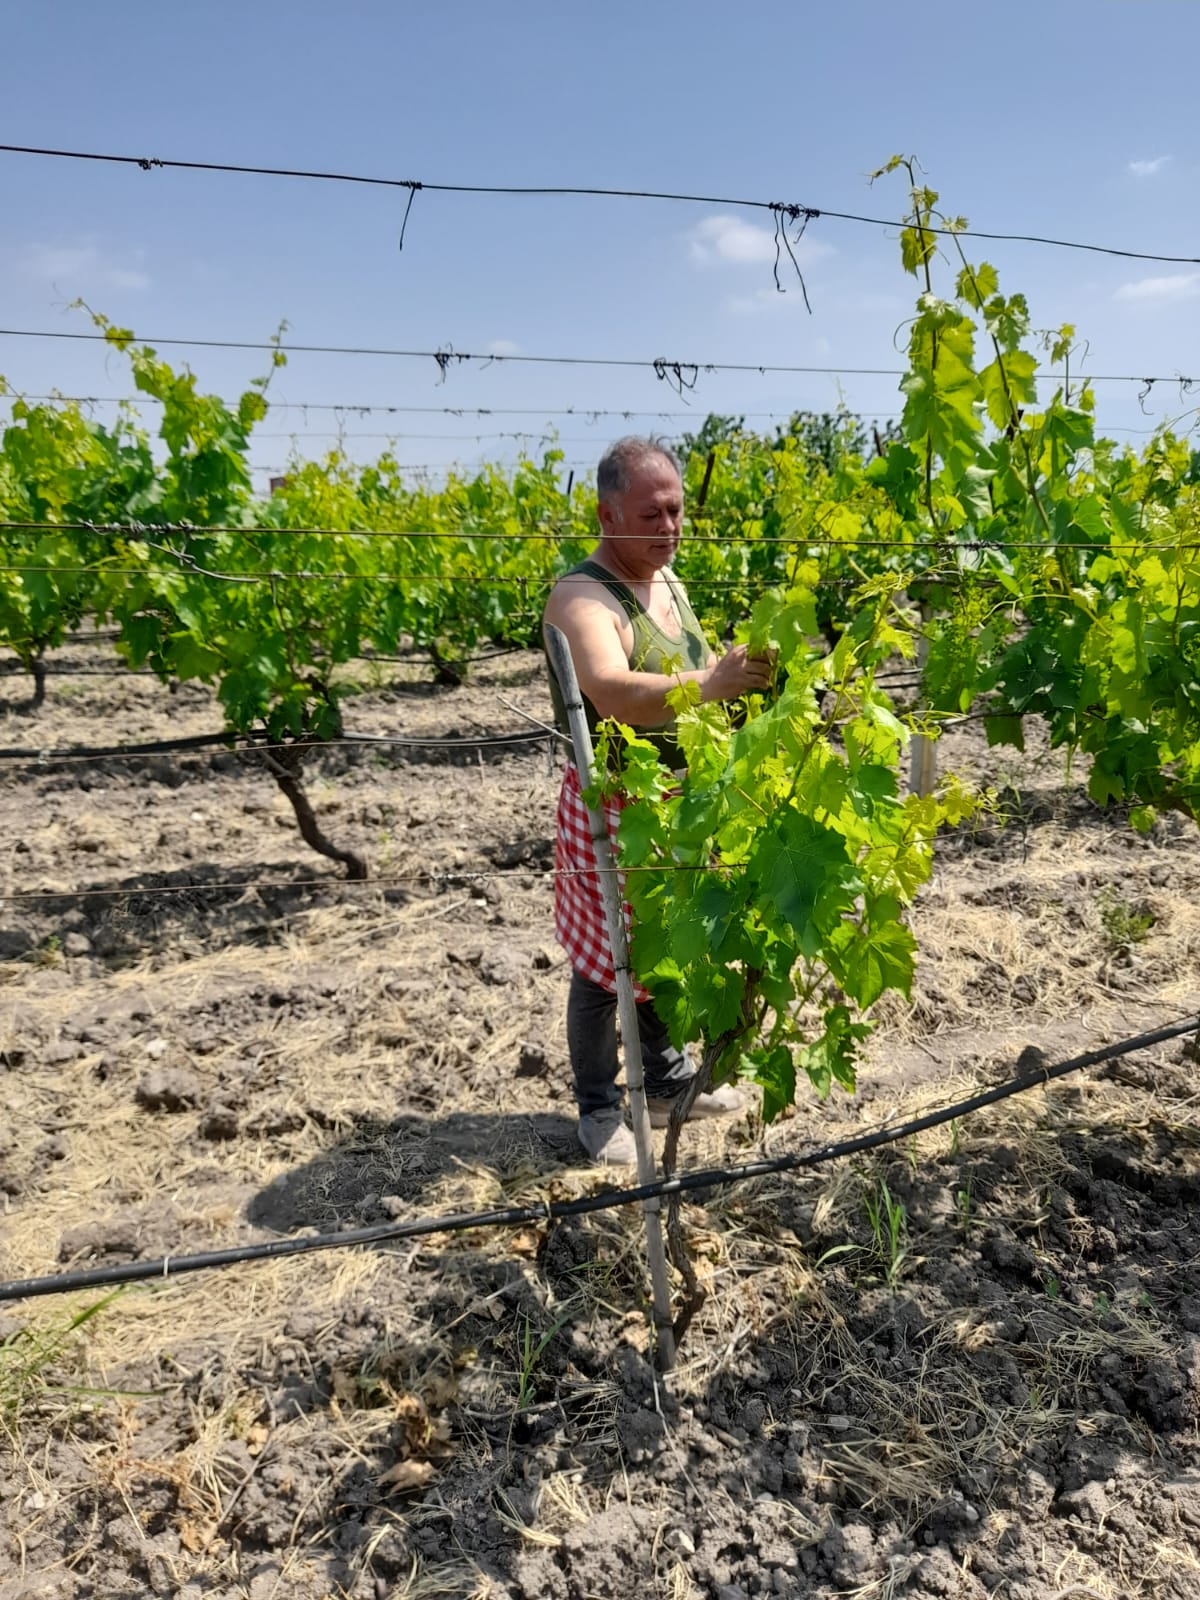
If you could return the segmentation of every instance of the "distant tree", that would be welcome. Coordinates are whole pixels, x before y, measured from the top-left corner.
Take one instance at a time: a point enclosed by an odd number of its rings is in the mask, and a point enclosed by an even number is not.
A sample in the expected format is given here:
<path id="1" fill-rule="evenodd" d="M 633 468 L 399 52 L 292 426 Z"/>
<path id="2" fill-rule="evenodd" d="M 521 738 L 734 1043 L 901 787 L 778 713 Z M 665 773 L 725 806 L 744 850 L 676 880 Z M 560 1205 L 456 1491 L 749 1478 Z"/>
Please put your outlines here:
<path id="1" fill-rule="evenodd" d="M 866 460 L 873 456 L 885 454 L 890 444 L 902 438 L 900 428 L 893 420 L 867 425 L 862 418 L 840 409 L 834 413 L 803 411 L 795 412 L 785 425 L 778 428 L 771 443 L 774 449 L 780 449 L 788 438 L 796 439 L 804 451 L 821 462 L 827 470 L 832 470 L 840 456 L 849 453 Z"/>
<path id="2" fill-rule="evenodd" d="M 761 438 L 771 449 L 780 450 L 788 439 L 796 440 L 802 451 L 829 470 L 833 469 L 839 457 L 848 452 L 865 459 L 886 452 L 890 444 L 901 437 L 899 426 L 892 420 L 868 423 L 844 410 L 832 412 L 797 411 L 772 434 L 755 435 L 747 432 L 744 416 L 708 414 L 698 432 L 681 434 L 676 447 L 684 460 L 693 455 L 705 455 L 716 447 L 739 438 Z"/>
<path id="3" fill-rule="evenodd" d="M 692 455 L 706 455 L 712 449 L 721 444 L 745 435 L 745 418 L 729 415 L 709 414 L 697 433 L 683 433 L 676 444 L 677 451 L 685 462 Z"/>

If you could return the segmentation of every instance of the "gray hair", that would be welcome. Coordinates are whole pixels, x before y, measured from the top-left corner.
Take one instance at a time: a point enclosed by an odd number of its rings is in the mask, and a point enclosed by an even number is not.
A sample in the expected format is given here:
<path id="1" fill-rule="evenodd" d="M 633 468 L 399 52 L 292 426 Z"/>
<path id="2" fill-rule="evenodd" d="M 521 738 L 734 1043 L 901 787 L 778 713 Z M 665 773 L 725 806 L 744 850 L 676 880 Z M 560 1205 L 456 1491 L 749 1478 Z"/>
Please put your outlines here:
<path id="1" fill-rule="evenodd" d="M 669 443 L 654 436 L 629 435 L 619 439 L 609 446 L 598 463 L 596 482 L 598 499 L 605 502 L 629 489 L 631 471 L 648 458 L 657 456 L 670 464 L 683 483 L 683 469 L 681 461 Z"/>

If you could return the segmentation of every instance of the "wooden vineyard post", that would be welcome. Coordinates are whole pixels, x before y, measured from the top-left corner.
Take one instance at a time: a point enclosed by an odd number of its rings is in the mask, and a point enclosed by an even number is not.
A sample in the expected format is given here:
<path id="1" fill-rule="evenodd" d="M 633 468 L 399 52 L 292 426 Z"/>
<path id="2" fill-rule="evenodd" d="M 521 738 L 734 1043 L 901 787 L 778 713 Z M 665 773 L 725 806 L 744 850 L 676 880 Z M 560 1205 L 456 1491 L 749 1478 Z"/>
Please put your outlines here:
<path id="1" fill-rule="evenodd" d="M 644 1083 L 641 1047 L 622 896 L 602 805 L 588 808 L 592 839 L 613 962 L 632 1127 L 636 1148 L 639 1185 L 653 1183 L 657 1176 Z M 656 1352 L 660 1371 L 669 1371 L 674 1367 L 675 1351 L 667 1260 L 659 1199 L 654 1196 L 643 1201 Z M 593 747 L 568 641 L 562 631 L 550 624 L 546 629 L 548 655 L 563 697 L 581 788 L 586 791 L 592 782 Z"/>
<path id="2" fill-rule="evenodd" d="M 933 792 L 937 779 L 937 757 L 936 742 L 922 735 L 915 735 L 912 740 L 910 754 L 909 792 L 920 797 L 929 796 Z M 928 640 L 923 628 L 917 646 L 917 666 L 923 672 L 928 655 Z M 920 606 L 920 614 L 923 625 L 927 625 L 932 615 L 932 610 L 928 603 L 922 602 Z"/>

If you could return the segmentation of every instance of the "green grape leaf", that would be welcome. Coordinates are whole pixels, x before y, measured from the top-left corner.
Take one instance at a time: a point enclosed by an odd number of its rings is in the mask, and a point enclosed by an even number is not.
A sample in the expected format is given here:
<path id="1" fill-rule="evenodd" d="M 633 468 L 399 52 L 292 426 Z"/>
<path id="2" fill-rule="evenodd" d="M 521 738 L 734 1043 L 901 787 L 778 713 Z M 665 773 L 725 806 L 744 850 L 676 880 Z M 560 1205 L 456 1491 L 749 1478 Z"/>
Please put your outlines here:
<path id="1" fill-rule="evenodd" d="M 1072 530 L 1078 532 L 1087 542 L 1104 543 L 1109 539 L 1109 530 L 1101 500 L 1094 494 L 1085 494 L 1073 501 L 1070 506 Z"/>
<path id="2" fill-rule="evenodd" d="M 843 836 L 795 811 L 788 811 L 760 843 L 751 866 L 760 896 L 794 935 L 801 951 L 812 958 L 820 944 L 818 924 L 831 928 L 843 912 L 849 909 L 861 884 L 856 869 L 847 856 Z"/>
<path id="3" fill-rule="evenodd" d="M 1023 718 L 1016 714 L 1002 714 L 996 713 L 986 717 L 984 724 L 987 744 L 991 747 L 1004 745 L 1014 747 L 1020 751 L 1025 749 Z"/>
<path id="4" fill-rule="evenodd" d="M 802 1049 L 797 1055 L 796 1066 L 807 1074 L 819 1096 L 826 1099 L 835 1081 L 850 1092 L 855 1088 L 858 1047 L 871 1032 L 869 1024 L 854 1021 L 848 1008 L 840 1004 L 832 1007 L 823 1014 L 824 1034 Z"/>
<path id="5" fill-rule="evenodd" d="M 620 783 L 622 791 L 630 797 L 638 799 L 656 799 L 666 792 L 673 781 L 669 772 L 663 767 L 657 747 L 648 740 L 636 734 L 633 729 L 618 723 L 617 727 L 623 742 L 619 745 Z"/>
<path id="6" fill-rule="evenodd" d="M 995 268 L 984 261 L 977 267 L 964 266 L 959 274 L 956 285 L 956 293 L 959 298 L 965 300 L 976 310 L 982 310 L 987 301 L 998 293 L 998 278 Z"/>
<path id="7" fill-rule="evenodd" d="M 997 293 L 989 300 L 984 308 L 985 326 L 1005 352 L 1014 352 L 1029 332 L 1029 319 L 1028 306 L 1024 295 L 1017 293 L 1006 299 Z"/>
<path id="8" fill-rule="evenodd" d="M 859 929 L 842 954 L 841 963 L 842 989 L 864 1009 L 870 1007 L 887 989 L 895 989 L 910 999 L 916 944 L 912 934 L 901 922 L 893 921 L 871 929 Z"/>
<path id="9" fill-rule="evenodd" d="M 922 480 L 919 460 L 916 454 L 907 444 L 893 443 L 883 457 L 876 458 L 867 468 L 865 475 L 869 482 L 881 488 L 904 519 L 913 518 L 917 513 Z"/>
<path id="10" fill-rule="evenodd" d="M 175 674 L 183 681 L 195 679 L 209 681 L 218 674 L 223 664 L 223 657 L 218 651 L 203 644 L 189 633 L 174 634 L 171 640 L 170 656 Z"/>
<path id="11" fill-rule="evenodd" d="M 881 804 L 894 804 L 897 798 L 897 781 L 895 772 L 888 767 L 868 763 L 856 767 L 850 775 L 849 792 L 855 812 L 862 817 L 869 817 L 873 815 L 877 806 Z"/>
<path id="12" fill-rule="evenodd" d="M 1087 786 L 1089 797 L 1097 804 L 1102 806 L 1112 802 L 1119 802 L 1125 798 L 1125 784 L 1118 774 L 1105 771 L 1098 761 L 1093 767 Z"/>
<path id="13" fill-rule="evenodd" d="M 795 1102 L 796 1080 L 796 1069 L 791 1050 L 783 1044 L 746 1051 L 741 1055 L 738 1065 L 738 1075 L 758 1085 L 762 1091 L 762 1115 L 764 1123 L 770 1123 Z"/>
<path id="14" fill-rule="evenodd" d="M 667 840 L 666 831 L 653 805 L 636 801 L 623 807 L 618 820 L 617 836 L 620 858 L 629 863 L 640 864 L 648 862 L 653 856 L 666 850 Z"/>
<path id="15" fill-rule="evenodd" d="M 979 373 L 980 381 L 990 420 L 998 428 L 1003 429 L 1016 422 L 1015 410 L 1036 404 L 1036 359 L 1030 354 L 1019 349 L 999 356 Z"/>

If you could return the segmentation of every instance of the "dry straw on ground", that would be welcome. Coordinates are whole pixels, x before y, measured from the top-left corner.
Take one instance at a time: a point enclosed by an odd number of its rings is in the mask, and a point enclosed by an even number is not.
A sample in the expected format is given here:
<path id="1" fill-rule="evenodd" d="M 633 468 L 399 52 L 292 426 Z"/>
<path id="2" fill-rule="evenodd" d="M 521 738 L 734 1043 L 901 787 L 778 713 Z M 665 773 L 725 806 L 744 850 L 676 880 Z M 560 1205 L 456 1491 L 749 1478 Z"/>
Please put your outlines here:
<path id="1" fill-rule="evenodd" d="M 640 1216 L 620 1210 L 568 1224 L 298 1257 L 129 1290 L 72 1332 L 71 1311 L 97 1297 L 31 1304 L 3 1322 L 1 1531 L 14 1573 L 116 1599 L 206 1584 L 214 1600 L 443 1595 L 482 1600 L 614 1591 L 600 1555 L 614 1548 L 643 1592 L 678 1600 L 744 1580 L 733 1550 L 784 1550 L 811 1562 L 786 1579 L 818 1597 L 985 1593 L 1036 1600 L 1079 1581 L 1106 1597 L 1191 1598 L 1197 1577 L 1186 1462 L 1196 1434 L 1183 1373 L 1200 1139 L 1193 1065 L 1172 1048 L 1033 1093 L 859 1161 L 725 1190 L 683 1210 L 707 1296 L 669 1390 L 647 1377 Z M 112 931 L 112 955 L 66 956 L 61 907 L 31 914 L 29 949 L 0 966 L 0 1034 L 21 1056 L 0 1078 L 4 1112 L 19 1135 L 0 1154 L 13 1183 L 0 1225 L 0 1272 L 11 1277 L 87 1260 L 203 1249 L 284 1232 L 591 1193 L 612 1179 L 577 1164 L 565 1067 L 564 972 L 550 940 L 548 883 L 534 868 L 551 830 L 554 783 L 540 755 L 483 767 L 353 762 L 316 791 L 331 820 L 390 870 L 494 870 L 497 856 L 524 864 L 483 898 L 466 884 L 439 893 L 327 892 L 144 908 L 123 920 L 89 910 L 83 932 Z M 1144 842 L 1090 811 L 1036 752 L 1000 773 L 1014 818 L 948 839 L 913 918 L 923 954 L 912 1004 L 886 1002 L 856 1100 L 808 1101 L 767 1131 L 752 1117 L 697 1129 L 687 1155 L 697 1166 L 779 1152 L 920 1113 L 1005 1077 L 1028 1046 L 1056 1059 L 1200 1004 L 1200 842 L 1169 820 Z M 85 798 L 61 772 L 0 786 L 0 825 L 30 846 L 5 872 L 64 886 L 126 883 L 146 862 L 210 862 L 271 881 L 313 876 L 264 779 L 193 762 L 182 787 L 102 770 Z M 496 725 L 485 687 L 448 699 L 400 685 L 373 705 L 409 731 Z M 1086 1472 L 1100 1472 L 1116 1514 L 1089 1524 L 1051 1499 Z M 868 1218 L 884 1190 L 903 1209 L 903 1259 L 885 1260 Z M 170 1068 L 189 1075 L 183 1108 L 150 1110 L 137 1096 L 146 1075 Z M 48 738 L 80 738 L 107 701 L 70 701 Z M 147 737 L 166 723 L 140 679 L 123 714 Z M 542 690 L 525 668 L 505 691 L 540 716 Z M 184 699 L 173 733 L 211 726 L 210 705 Z M 861 1571 L 836 1551 L 846 1531 L 864 1542 Z M 4 1385 L 24 1361 L 17 1406 Z M 991 759 L 963 734 L 970 762 Z"/>

